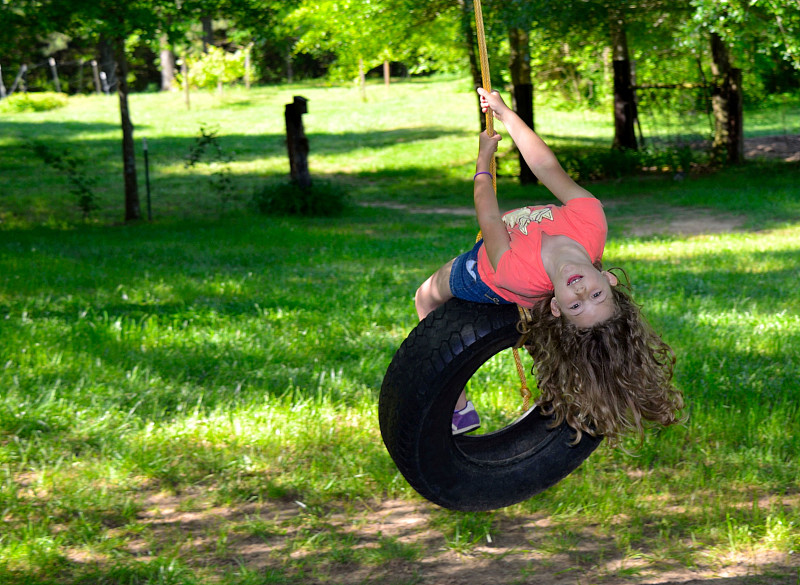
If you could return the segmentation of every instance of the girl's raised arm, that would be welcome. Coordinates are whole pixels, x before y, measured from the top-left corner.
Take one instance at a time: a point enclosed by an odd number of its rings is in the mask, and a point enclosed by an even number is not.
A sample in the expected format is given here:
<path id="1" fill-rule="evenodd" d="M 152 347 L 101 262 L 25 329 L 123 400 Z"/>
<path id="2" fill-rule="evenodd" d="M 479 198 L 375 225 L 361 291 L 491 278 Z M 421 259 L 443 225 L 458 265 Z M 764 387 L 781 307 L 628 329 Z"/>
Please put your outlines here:
<path id="1" fill-rule="evenodd" d="M 488 92 L 482 88 L 478 88 L 478 92 L 481 97 L 481 105 L 484 112 L 490 109 L 494 112 L 495 117 L 502 122 L 528 165 L 536 176 L 562 203 L 566 204 L 569 200 L 580 197 L 594 197 L 591 193 L 581 187 L 566 173 L 549 147 L 518 115 L 505 104 L 498 92 Z"/>
<path id="2" fill-rule="evenodd" d="M 480 134 L 480 147 L 476 167 L 476 174 L 474 178 L 474 200 L 477 218 L 489 260 L 495 270 L 496 270 L 501 257 L 510 247 L 510 238 L 505 224 L 502 219 L 493 185 L 492 177 L 489 171 L 492 158 L 497 149 L 497 144 L 502 137 L 498 134 L 489 137 L 485 131 Z"/>

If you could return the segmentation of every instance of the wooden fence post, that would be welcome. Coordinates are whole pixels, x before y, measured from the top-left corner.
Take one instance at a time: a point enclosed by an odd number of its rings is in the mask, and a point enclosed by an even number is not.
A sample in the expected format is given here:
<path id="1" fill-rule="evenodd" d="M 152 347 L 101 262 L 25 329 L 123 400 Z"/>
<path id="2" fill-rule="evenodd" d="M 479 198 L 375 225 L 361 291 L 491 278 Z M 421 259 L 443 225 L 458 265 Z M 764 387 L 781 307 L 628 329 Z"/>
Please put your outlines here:
<path id="1" fill-rule="evenodd" d="M 28 68 L 27 64 L 22 64 L 13 84 L 9 92 L 8 91 L 8 96 L 12 95 L 17 89 L 17 87 L 21 84 L 22 91 L 25 91 L 25 87 L 24 78 L 26 71 L 27 73 Z"/>
<path id="2" fill-rule="evenodd" d="M 294 102 L 285 106 L 285 117 L 287 137 L 287 144 L 290 166 L 290 174 L 292 181 L 296 182 L 299 187 L 306 189 L 310 187 L 312 183 L 308 166 L 309 143 L 303 128 L 302 115 L 307 113 L 307 99 L 301 96 L 294 96 Z"/>
<path id="3" fill-rule="evenodd" d="M 97 61 L 93 59 L 91 62 L 91 66 L 92 66 L 95 91 L 97 94 L 101 94 L 102 90 Z"/>
<path id="4" fill-rule="evenodd" d="M 49 65 L 51 69 L 52 74 L 56 92 L 61 94 L 61 87 L 59 78 L 57 70 L 56 62 L 54 58 L 50 57 L 48 60 Z"/>

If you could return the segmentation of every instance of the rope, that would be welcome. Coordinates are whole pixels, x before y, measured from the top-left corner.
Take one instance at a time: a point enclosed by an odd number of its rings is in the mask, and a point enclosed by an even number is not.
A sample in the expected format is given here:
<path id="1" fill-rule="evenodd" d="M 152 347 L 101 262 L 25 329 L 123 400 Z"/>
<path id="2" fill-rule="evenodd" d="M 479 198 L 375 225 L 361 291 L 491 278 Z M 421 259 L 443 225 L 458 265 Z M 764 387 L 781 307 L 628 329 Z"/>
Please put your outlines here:
<path id="1" fill-rule="evenodd" d="M 514 348 L 513 353 L 517 370 L 521 383 L 520 392 L 523 402 L 522 410 L 525 412 L 530 408 L 530 399 L 532 394 L 529 388 L 528 389 L 525 373 L 520 358 L 518 349 Z"/>
<path id="2" fill-rule="evenodd" d="M 488 92 L 492 92 L 488 57 L 483 20 L 482 9 L 480 0 L 474 0 L 474 8 L 483 88 Z M 522 336 L 513 349 L 514 358 L 521 385 L 520 391 L 523 401 L 523 412 L 528 410 L 532 393 L 528 387 L 526 378 L 519 354 L 518 348 L 522 346 L 527 337 L 528 331 L 526 318 L 528 314 L 526 309 L 519 307 L 521 319 L 518 328 Z M 491 136 L 495 135 L 493 123 L 493 113 L 490 108 L 485 115 L 486 129 L 487 135 Z M 495 194 L 497 193 L 496 174 L 496 160 L 494 155 L 490 162 L 490 172 L 492 176 L 492 184 Z"/>
<path id="3" fill-rule="evenodd" d="M 476 29 L 478 44 L 483 88 L 488 92 L 492 91 L 491 87 L 490 72 L 483 20 L 482 9 L 480 0 L 474 0 L 474 8 L 476 24 Z M 493 124 L 493 114 L 490 109 L 485 113 L 485 118 L 487 135 L 492 136 L 495 134 Z M 494 155 L 491 160 L 489 170 L 492 176 L 492 183 L 495 193 L 497 192 L 496 179 L 496 161 Z"/>

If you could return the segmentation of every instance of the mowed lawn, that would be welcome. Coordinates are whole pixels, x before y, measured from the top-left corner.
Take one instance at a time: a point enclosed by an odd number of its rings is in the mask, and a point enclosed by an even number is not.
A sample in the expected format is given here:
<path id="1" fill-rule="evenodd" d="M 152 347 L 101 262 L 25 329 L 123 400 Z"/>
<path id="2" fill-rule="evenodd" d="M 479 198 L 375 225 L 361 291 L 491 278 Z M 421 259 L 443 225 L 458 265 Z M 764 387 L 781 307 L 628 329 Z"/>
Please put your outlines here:
<path id="1" fill-rule="evenodd" d="M 436 582 L 444 558 L 506 567 L 500 582 L 550 581 L 565 572 L 581 582 L 650 582 L 678 572 L 692 578 L 748 574 L 777 583 L 797 583 L 800 545 L 800 388 L 798 263 L 800 243 L 799 164 L 761 160 L 718 172 L 698 171 L 679 181 L 672 172 L 620 177 L 586 184 L 605 204 L 611 228 L 604 263 L 625 268 L 646 315 L 677 353 L 676 383 L 686 396 L 688 421 L 620 451 L 602 448 L 562 483 L 530 500 L 500 511 L 466 515 L 427 505 L 399 476 L 380 439 L 376 410 L 381 380 L 394 352 L 415 324 L 413 293 L 422 279 L 473 242 L 477 224 L 469 212 L 477 141 L 477 102 L 464 79 L 371 85 L 365 103 L 354 88 L 311 85 L 194 94 L 188 110 L 181 95 L 132 95 L 143 210 L 146 206 L 141 137 L 148 140 L 153 221 L 123 225 L 118 115 L 113 97 L 73 98 L 63 110 L 0 115 L 0 541 L 0 584 L 115 584 Z M 287 181 L 282 107 L 296 95 L 307 96 L 311 174 L 346 188 L 351 204 L 339 217 L 273 217 L 256 214 L 250 203 L 254 193 Z M 606 112 L 565 112 L 537 106 L 537 128 L 556 148 L 596 152 L 610 142 L 611 125 Z M 482 370 L 476 401 L 489 420 L 507 420 L 520 408 L 514 360 Z M 63 174 L 44 164 L 25 144 L 42 140 L 79 161 L 79 172 L 94 178 L 98 211 L 84 221 Z M 216 128 L 236 190 L 225 202 L 210 181 L 212 165 L 186 168 L 183 163 L 202 126 Z M 498 190 L 502 207 L 553 201 L 540 186 L 520 187 L 513 178 L 516 162 L 505 137 Z M 748 136 L 800 133 L 800 109 L 749 112 Z M 407 510 L 408 531 L 387 520 L 387 510 Z"/>

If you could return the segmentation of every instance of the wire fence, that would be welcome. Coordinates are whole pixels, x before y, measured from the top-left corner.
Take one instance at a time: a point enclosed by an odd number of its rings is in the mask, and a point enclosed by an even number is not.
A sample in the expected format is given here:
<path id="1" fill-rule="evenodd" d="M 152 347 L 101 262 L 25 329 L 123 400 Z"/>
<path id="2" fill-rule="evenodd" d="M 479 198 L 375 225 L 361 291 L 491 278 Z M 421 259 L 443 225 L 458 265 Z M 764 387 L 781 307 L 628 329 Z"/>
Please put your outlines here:
<path id="1" fill-rule="evenodd" d="M 51 57 L 34 64 L 23 63 L 16 72 L 10 72 L 14 79 L 10 86 L 6 86 L 5 81 L 6 73 L 0 63 L 0 99 L 9 97 L 16 92 L 41 91 L 54 91 L 60 93 L 102 93 L 109 94 L 115 90 L 115 78 L 112 67 L 104 67 L 95 59 L 65 61 L 57 62 L 55 58 Z"/>
<path id="2" fill-rule="evenodd" d="M 678 83 L 676 84 L 635 85 L 635 93 L 637 117 L 637 128 L 641 146 L 651 146 L 657 148 L 661 145 L 689 144 L 708 140 L 714 134 L 714 122 L 711 98 L 711 84 Z"/>

